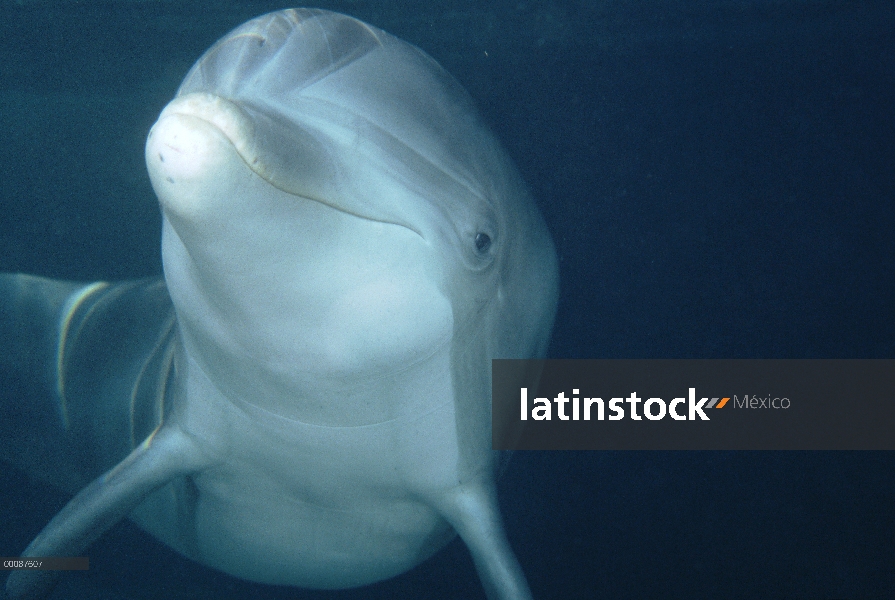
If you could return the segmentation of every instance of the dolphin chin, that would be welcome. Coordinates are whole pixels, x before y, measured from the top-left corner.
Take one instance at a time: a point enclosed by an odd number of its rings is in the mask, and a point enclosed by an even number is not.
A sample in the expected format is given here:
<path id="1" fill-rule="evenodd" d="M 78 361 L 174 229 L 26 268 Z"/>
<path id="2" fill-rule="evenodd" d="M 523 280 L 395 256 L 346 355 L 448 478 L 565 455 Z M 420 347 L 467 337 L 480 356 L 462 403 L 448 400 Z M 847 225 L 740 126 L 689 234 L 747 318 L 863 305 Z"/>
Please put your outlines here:
<path id="1" fill-rule="evenodd" d="M 145 162 L 162 211 L 164 280 L 79 284 L 15 275 L 0 275 L 0 343 L 15 350 L 2 356 L 5 366 L 35 381 L 28 406 L 21 421 L 3 427 L 2 455 L 78 493 L 26 548 L 22 556 L 77 556 L 125 515 L 187 557 L 234 575 L 259 582 L 332 589 L 363 585 L 394 576 L 427 559 L 457 533 L 467 545 L 489 599 L 518 600 L 532 597 L 501 523 L 495 479 L 503 458 L 491 449 L 491 359 L 544 356 L 557 303 L 557 261 L 549 233 L 520 176 L 457 82 L 420 50 L 356 19 L 326 11 L 295 9 L 266 14 L 235 29 L 200 57 L 148 135 Z M 50 571 L 16 571 L 6 581 L 9 598 L 40 598 L 50 593 L 57 575 Z M 21 434 L 48 442 L 46 450 L 15 456 Z"/>

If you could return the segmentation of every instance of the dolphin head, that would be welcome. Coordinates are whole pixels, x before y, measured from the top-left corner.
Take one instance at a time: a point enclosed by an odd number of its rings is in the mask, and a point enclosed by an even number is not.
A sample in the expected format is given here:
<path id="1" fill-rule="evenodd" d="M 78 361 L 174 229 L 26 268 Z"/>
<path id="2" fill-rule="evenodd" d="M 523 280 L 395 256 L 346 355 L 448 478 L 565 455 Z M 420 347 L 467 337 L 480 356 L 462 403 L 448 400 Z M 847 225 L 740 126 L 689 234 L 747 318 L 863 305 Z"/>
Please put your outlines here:
<path id="1" fill-rule="evenodd" d="M 556 262 L 549 235 L 518 174 L 458 83 L 421 50 L 352 18 L 324 11 L 286 10 L 251 20 L 219 41 L 196 63 L 150 132 L 145 150 L 148 170 L 163 211 L 163 264 L 185 345 L 200 368 L 231 391 L 277 413 L 312 421 L 339 422 L 337 417 L 294 405 L 319 380 L 374 377 L 401 370 L 463 338 L 474 339 L 480 358 L 542 355 L 556 302 Z"/>

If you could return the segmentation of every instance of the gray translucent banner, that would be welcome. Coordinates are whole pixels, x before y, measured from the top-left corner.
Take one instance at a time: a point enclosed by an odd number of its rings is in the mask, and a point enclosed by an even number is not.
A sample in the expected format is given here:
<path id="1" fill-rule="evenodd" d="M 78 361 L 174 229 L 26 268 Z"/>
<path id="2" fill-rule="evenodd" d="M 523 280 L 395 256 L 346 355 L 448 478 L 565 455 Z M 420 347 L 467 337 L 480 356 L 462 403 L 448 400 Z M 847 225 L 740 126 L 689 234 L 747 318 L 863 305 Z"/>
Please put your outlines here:
<path id="1" fill-rule="evenodd" d="M 18 570 L 22 569 L 45 570 L 89 570 L 89 557 L 0 557 L 0 570 Z"/>
<path id="2" fill-rule="evenodd" d="M 504 450 L 895 450 L 895 360 L 493 360 L 493 448 Z"/>

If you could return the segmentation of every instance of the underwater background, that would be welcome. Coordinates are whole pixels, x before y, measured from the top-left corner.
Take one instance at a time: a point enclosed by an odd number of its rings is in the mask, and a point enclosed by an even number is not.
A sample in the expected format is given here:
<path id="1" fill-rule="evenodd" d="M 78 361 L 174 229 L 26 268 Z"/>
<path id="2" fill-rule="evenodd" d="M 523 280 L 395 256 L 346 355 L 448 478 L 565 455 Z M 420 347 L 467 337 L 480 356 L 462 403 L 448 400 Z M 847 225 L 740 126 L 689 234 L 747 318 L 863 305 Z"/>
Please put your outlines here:
<path id="1" fill-rule="evenodd" d="M 317 2 L 316 6 L 351 14 L 423 48 L 465 85 L 529 183 L 554 237 L 560 259 L 561 298 L 550 351 L 554 358 L 895 358 L 895 3 L 869 0 L 582 0 L 409 2 L 361 1 Z M 895 598 L 895 452 L 517 452 L 499 486 L 508 534 L 536 598 Z M 0 270 L 82 280 L 133 278 L 160 274 L 160 217 L 143 160 L 145 135 L 193 62 L 217 39 L 250 17 L 289 6 L 265 2 L 0 0 Z M 322 592 L 250 584 L 191 563 L 126 521 L 90 547 L 91 570 L 66 574 L 53 598 L 106 599 L 213 598 L 484 598 L 467 550 L 458 541 L 404 576 L 358 590 Z M 0 556 L 17 556 L 69 498 L 3 463 L 0 467 Z"/>

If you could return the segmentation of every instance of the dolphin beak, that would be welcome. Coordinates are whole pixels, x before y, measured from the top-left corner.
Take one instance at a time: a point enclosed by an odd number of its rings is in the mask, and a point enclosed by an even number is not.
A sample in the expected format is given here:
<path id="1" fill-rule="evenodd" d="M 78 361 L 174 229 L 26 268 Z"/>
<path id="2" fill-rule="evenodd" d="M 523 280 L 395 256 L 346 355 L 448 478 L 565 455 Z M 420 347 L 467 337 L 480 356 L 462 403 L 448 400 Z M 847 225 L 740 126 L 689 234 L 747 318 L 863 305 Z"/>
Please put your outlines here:
<path id="1" fill-rule="evenodd" d="M 157 136 L 164 137 L 158 143 L 168 148 L 178 158 L 184 159 L 183 167 L 199 169 L 202 165 L 201 159 L 212 151 L 208 139 L 210 134 L 209 127 L 214 128 L 220 134 L 214 137 L 224 136 L 252 171 L 258 171 L 261 158 L 257 149 L 255 130 L 251 116 L 237 104 L 221 97 L 206 93 L 195 93 L 174 99 L 165 107 L 149 134 L 149 143 Z"/>

